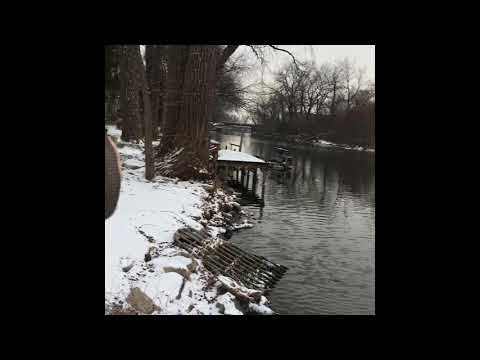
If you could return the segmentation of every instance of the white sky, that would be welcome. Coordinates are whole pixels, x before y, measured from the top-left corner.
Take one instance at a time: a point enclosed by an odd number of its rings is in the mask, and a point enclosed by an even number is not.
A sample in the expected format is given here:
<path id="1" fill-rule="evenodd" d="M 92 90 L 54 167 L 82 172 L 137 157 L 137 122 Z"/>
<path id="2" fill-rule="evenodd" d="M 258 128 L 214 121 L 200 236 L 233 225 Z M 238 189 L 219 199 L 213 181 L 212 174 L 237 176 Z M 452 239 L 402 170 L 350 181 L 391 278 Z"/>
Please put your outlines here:
<path id="1" fill-rule="evenodd" d="M 335 60 L 347 57 L 354 61 L 357 67 L 364 67 L 366 71 L 366 80 L 375 80 L 375 45 L 274 45 L 280 48 L 290 51 L 299 61 L 312 60 L 312 56 L 318 66 L 327 62 L 333 63 Z M 267 82 L 272 79 L 272 73 L 279 69 L 280 66 L 287 62 L 291 62 L 291 58 L 288 54 L 278 51 L 272 50 L 267 50 L 267 59 L 268 63 L 264 73 L 264 80 Z M 261 77 L 259 62 L 256 58 L 254 53 L 246 46 L 241 46 L 233 56 L 238 56 L 243 53 L 248 59 L 248 63 L 252 64 L 251 71 L 247 79 L 253 82 L 258 81 Z"/>
<path id="2" fill-rule="evenodd" d="M 308 60 L 312 60 L 312 55 L 317 65 L 327 62 L 333 62 L 338 59 L 342 59 L 348 57 L 355 62 L 358 67 L 365 67 L 367 80 L 375 81 L 375 45 L 275 45 L 281 48 L 290 51 L 299 61 Z M 271 77 L 271 73 L 277 70 L 284 63 L 290 61 L 291 57 L 287 54 L 279 51 L 269 50 L 267 54 L 268 67 L 264 74 L 266 82 Z M 259 62 L 252 51 L 246 46 L 241 46 L 232 56 L 237 56 L 243 53 L 247 56 L 248 60 L 253 65 L 252 74 L 248 77 L 260 77 Z M 144 45 L 141 45 L 141 51 L 144 55 Z"/>

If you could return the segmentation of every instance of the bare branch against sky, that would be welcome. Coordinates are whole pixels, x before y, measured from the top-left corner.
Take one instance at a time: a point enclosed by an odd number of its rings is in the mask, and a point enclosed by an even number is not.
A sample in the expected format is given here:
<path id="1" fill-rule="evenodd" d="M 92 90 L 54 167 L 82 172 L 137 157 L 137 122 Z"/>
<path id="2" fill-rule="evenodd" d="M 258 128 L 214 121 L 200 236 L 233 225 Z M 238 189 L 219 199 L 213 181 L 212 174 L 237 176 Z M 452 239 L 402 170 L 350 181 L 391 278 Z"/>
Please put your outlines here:
<path id="1" fill-rule="evenodd" d="M 375 81 L 375 45 L 277 45 L 278 47 L 289 51 L 300 61 L 313 61 L 318 65 L 328 62 L 333 63 L 337 60 L 343 59 L 347 57 L 354 61 L 356 65 L 361 68 L 365 67 L 365 76 L 367 81 Z M 277 51 L 273 51 L 268 54 L 267 60 L 268 62 L 264 75 L 267 82 L 272 79 L 272 73 L 276 71 L 283 64 L 292 60 L 288 54 Z M 244 53 L 247 58 L 254 60 L 255 55 L 246 47 L 240 47 L 234 55 L 237 56 Z M 254 82 L 261 77 L 260 66 L 258 66 L 258 71 L 252 71 L 249 77 L 248 82 Z"/>
<path id="2" fill-rule="evenodd" d="M 375 81 L 375 45 L 275 45 L 276 47 L 289 51 L 299 62 L 310 61 L 314 61 L 317 66 L 327 63 L 334 63 L 338 60 L 342 60 L 347 57 L 354 62 L 356 67 L 365 69 L 365 82 Z M 263 54 L 265 57 L 266 62 L 262 65 L 249 46 L 241 46 L 233 53 L 232 58 L 244 56 L 251 69 L 241 77 L 243 87 L 250 87 L 255 84 L 260 84 L 263 76 L 264 82 L 268 84 L 273 80 L 273 73 L 277 71 L 283 64 L 292 61 L 292 57 L 287 53 L 271 49 Z M 142 55 L 145 47 L 141 46 Z"/>
<path id="3" fill-rule="evenodd" d="M 366 71 L 365 75 L 367 80 L 371 81 L 375 81 L 375 45 L 276 45 L 280 48 L 290 52 L 300 61 L 313 61 L 318 65 L 327 62 L 334 63 L 337 59 L 341 59 L 348 57 L 355 62 L 358 67 L 365 67 Z M 275 71 L 283 64 L 288 61 L 291 61 L 291 57 L 286 53 L 278 51 L 272 51 L 267 55 L 268 59 L 267 70 L 265 73 L 266 81 L 271 77 L 271 72 Z M 255 62 L 255 55 L 247 46 L 240 46 L 233 56 L 238 56 L 243 53 L 251 62 Z M 260 77 L 260 71 L 253 72 L 251 81 L 256 77 Z M 144 52 L 144 46 L 141 46 L 142 56 Z"/>

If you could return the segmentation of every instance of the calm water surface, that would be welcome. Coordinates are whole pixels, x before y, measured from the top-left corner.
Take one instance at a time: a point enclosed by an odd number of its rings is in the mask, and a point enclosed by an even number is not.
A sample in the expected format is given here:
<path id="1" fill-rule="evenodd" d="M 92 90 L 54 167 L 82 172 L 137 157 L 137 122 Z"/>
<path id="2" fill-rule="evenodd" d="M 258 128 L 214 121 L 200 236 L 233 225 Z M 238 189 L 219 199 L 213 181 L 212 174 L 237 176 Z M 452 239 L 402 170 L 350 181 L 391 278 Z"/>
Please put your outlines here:
<path id="1" fill-rule="evenodd" d="M 244 135 L 242 151 L 269 159 L 275 146 L 287 148 L 296 161 L 296 169 L 289 174 L 272 172 L 266 181 L 265 207 L 243 206 L 246 212 L 253 214 L 255 226 L 251 229 L 242 230 L 233 236 L 232 241 L 239 246 L 288 267 L 289 271 L 277 284 L 270 296 L 274 310 L 280 314 L 375 314 L 375 155 L 370 153 L 330 150 L 314 147 L 289 145 L 271 142 Z M 240 144 L 240 135 L 212 133 L 212 137 L 221 142 L 223 148 L 231 143 Z"/>

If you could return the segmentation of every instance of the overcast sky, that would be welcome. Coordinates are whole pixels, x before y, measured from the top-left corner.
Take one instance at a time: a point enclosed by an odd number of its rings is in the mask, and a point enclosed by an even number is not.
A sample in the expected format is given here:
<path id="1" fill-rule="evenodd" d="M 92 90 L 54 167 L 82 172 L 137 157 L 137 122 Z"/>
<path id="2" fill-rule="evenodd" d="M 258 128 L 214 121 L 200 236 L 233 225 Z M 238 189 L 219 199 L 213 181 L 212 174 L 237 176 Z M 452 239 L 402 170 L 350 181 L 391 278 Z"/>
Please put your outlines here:
<path id="1" fill-rule="evenodd" d="M 365 82 L 375 81 L 375 45 L 275 45 L 281 48 L 290 51 L 299 61 L 312 60 L 319 66 L 324 63 L 328 62 L 332 63 L 346 57 L 350 58 L 358 68 L 365 68 Z M 252 51 L 248 46 L 240 46 L 233 55 L 233 57 L 244 55 L 251 66 L 249 72 L 243 76 L 243 84 L 248 85 L 255 83 L 259 84 L 261 77 L 261 69 L 260 62 Z M 276 71 L 284 64 L 291 61 L 291 57 L 287 54 L 273 49 L 265 52 L 267 63 L 264 70 L 264 81 L 268 83 L 273 79 L 273 73 Z M 144 55 L 144 45 L 141 45 L 141 51 Z"/>
<path id="2" fill-rule="evenodd" d="M 290 51 L 299 61 L 314 60 L 317 65 L 328 62 L 333 63 L 335 60 L 347 57 L 354 61 L 357 67 L 365 67 L 366 73 L 366 80 L 375 81 L 375 45 L 276 45 L 280 48 Z M 268 65 L 264 73 L 264 80 L 267 82 L 272 79 L 272 73 L 285 63 L 291 61 L 291 57 L 287 54 L 279 51 L 269 50 L 267 56 Z M 243 53 L 252 65 L 252 70 L 248 77 L 248 81 L 254 81 L 261 77 L 260 68 L 253 52 L 246 46 L 241 46 L 233 56 L 238 56 Z"/>
<path id="3" fill-rule="evenodd" d="M 333 62 L 338 59 L 342 59 L 348 57 L 353 60 L 358 67 L 364 67 L 366 70 L 366 76 L 368 80 L 375 81 L 375 45 L 278 45 L 278 47 L 290 51 L 299 61 L 310 60 L 314 60 L 318 66 L 326 62 Z M 265 78 L 271 78 L 271 72 L 275 71 L 283 64 L 291 59 L 289 55 L 282 52 L 272 50 L 266 52 L 268 64 L 264 74 Z M 244 53 L 250 63 L 256 67 L 258 63 L 253 52 L 246 46 L 241 46 L 234 54 L 234 57 Z M 254 77 L 259 76 L 259 71 L 252 71 Z M 144 44 L 141 47 L 142 54 L 144 54 Z"/>

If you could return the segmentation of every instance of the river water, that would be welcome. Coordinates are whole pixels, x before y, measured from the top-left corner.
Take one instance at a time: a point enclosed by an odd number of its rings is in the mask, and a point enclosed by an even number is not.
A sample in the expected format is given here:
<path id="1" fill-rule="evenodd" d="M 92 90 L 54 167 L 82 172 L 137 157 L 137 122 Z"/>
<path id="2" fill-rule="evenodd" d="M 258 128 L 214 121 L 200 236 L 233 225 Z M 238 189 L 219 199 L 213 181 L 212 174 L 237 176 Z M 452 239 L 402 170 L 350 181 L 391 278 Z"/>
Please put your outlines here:
<path id="1" fill-rule="evenodd" d="M 287 266 L 289 270 L 276 286 L 269 296 L 274 311 L 281 314 L 375 314 L 375 154 L 355 151 L 325 149 L 320 147 L 300 146 L 261 140 L 245 134 L 243 140 L 242 151 L 270 160 L 274 146 L 283 146 L 296 161 L 296 167 L 291 174 L 272 172 L 266 180 L 265 207 L 243 206 L 244 211 L 252 215 L 254 227 L 234 234 L 231 241 L 244 249 L 266 257 L 272 261 Z M 240 144 L 240 134 L 212 133 L 211 137 L 221 142 L 223 150 L 232 143 Z"/>

